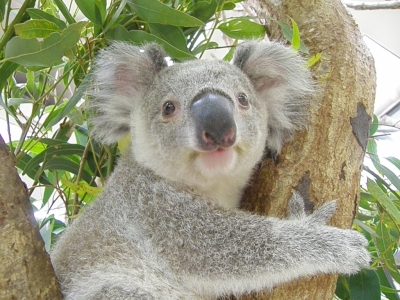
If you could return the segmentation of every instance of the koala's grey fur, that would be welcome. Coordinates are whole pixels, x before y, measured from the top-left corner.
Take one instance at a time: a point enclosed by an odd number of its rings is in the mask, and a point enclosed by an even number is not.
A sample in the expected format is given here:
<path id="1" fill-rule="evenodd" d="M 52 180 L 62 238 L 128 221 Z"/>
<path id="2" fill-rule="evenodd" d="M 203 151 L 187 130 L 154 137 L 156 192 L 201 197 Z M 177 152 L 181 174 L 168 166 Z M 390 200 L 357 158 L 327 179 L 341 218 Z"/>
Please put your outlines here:
<path id="1" fill-rule="evenodd" d="M 93 116 L 91 123 L 93 136 L 103 143 L 114 143 L 128 133 L 132 136 L 130 151 L 121 158 L 102 195 L 65 232 L 51 253 L 52 261 L 66 299 L 214 299 L 219 296 L 234 294 L 238 295 L 267 288 L 301 277 L 325 273 L 353 274 L 369 264 L 370 256 L 365 249 L 366 241 L 362 235 L 352 230 L 344 230 L 325 225 L 335 211 L 335 202 L 328 203 L 310 215 L 305 215 L 303 200 L 296 193 L 289 205 L 290 217 L 284 220 L 270 217 L 264 217 L 237 210 L 242 191 L 251 175 L 253 168 L 262 157 L 265 146 L 273 152 L 279 153 L 283 143 L 298 129 L 306 124 L 309 97 L 313 90 L 312 78 L 303 60 L 291 50 L 277 43 L 248 42 L 237 48 L 233 65 L 219 61 L 189 61 L 168 66 L 164 60 L 165 54 L 157 45 L 149 44 L 141 48 L 123 43 L 117 43 L 100 53 L 93 75 L 93 86 L 89 103 Z"/>

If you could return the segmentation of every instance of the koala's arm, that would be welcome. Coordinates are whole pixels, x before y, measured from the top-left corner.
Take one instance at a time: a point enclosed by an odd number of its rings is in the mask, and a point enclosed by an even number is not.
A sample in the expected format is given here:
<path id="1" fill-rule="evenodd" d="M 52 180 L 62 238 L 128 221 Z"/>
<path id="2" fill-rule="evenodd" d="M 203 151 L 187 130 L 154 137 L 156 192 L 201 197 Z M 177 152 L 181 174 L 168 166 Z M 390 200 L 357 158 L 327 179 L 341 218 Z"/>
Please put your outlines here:
<path id="1" fill-rule="evenodd" d="M 150 208 L 145 221 L 150 229 L 153 241 L 158 249 L 164 249 L 161 253 L 174 271 L 189 288 L 202 294 L 214 296 L 232 293 L 237 294 L 266 288 L 304 276 L 322 273 L 336 273 L 351 274 L 368 265 L 370 258 L 368 253 L 365 249 L 366 241 L 362 235 L 352 230 L 342 230 L 325 224 L 335 210 L 335 203 L 329 203 L 309 216 L 305 215 L 301 197 L 295 195 L 291 201 L 291 217 L 286 220 L 258 216 L 238 211 L 226 211 L 200 201 L 164 201 L 157 205 L 156 210 Z"/>

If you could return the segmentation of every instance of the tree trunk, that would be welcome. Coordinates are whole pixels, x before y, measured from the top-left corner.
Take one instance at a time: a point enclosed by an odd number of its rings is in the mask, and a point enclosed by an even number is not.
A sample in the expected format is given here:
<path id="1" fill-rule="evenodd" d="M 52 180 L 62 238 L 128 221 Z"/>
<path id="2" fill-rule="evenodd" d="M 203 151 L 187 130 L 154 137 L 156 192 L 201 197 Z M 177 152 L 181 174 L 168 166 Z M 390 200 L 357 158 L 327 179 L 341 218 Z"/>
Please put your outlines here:
<path id="1" fill-rule="evenodd" d="M 290 24 L 289 16 L 295 20 L 299 27 L 302 39 L 312 55 L 322 52 L 322 60 L 312 69 L 318 84 L 319 90 L 312 101 L 310 123 L 308 131 L 298 132 L 296 139 L 284 147 L 280 156 L 276 159 L 266 158 L 255 175 L 252 184 L 247 190 L 243 199 L 242 207 L 260 214 L 282 217 L 286 216 L 288 201 L 295 190 L 299 191 L 306 201 L 306 207 L 310 211 L 328 201 L 337 199 L 338 209 L 330 224 L 343 228 L 349 228 L 356 214 L 359 197 L 359 187 L 361 168 L 364 156 L 375 95 L 375 72 L 373 60 L 352 17 L 339 0 L 304 0 L 300 1 L 288 0 L 277 1 L 259 0 L 249 0 L 249 4 L 254 7 L 260 17 L 267 16 Z M 296 281 L 257 295 L 251 295 L 242 299 L 278 299 L 331 300 L 334 294 L 337 275 L 325 275 Z M 278 34 L 280 30 L 275 23 L 271 22 L 272 39 L 279 38 Z"/>
<path id="2" fill-rule="evenodd" d="M 27 299 L 50 299 L 52 300 L 63 299 L 47 253 L 37 225 L 24 183 L 20 180 L 13 161 L 3 140 L 0 135 L 0 251 L 0 299 L 16 299 L 20 300 Z"/>

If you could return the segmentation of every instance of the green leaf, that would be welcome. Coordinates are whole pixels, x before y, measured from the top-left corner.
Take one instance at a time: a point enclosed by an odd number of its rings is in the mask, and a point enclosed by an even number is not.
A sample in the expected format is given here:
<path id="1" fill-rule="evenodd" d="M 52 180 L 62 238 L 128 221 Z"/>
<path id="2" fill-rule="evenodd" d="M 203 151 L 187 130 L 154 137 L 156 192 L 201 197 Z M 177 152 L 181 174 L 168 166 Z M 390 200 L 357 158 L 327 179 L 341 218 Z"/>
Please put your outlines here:
<path id="1" fill-rule="evenodd" d="M 236 18 L 227 22 L 220 24 L 217 28 L 223 32 L 227 36 L 234 39 L 262 39 L 265 35 L 265 30 L 264 26 L 251 21 L 246 18 Z"/>
<path id="2" fill-rule="evenodd" d="M 313 66 L 321 59 L 322 55 L 321 51 L 320 53 L 318 53 L 311 57 L 307 60 L 307 67 L 309 68 Z"/>
<path id="3" fill-rule="evenodd" d="M 291 42 L 293 38 L 293 31 L 291 27 L 287 24 L 283 22 L 275 20 L 276 19 L 270 19 L 272 20 L 278 24 L 281 27 L 282 33 L 285 39 L 289 42 Z M 301 40 L 299 51 L 306 54 L 309 54 L 307 47 L 306 47 L 302 41 Z"/>
<path id="4" fill-rule="evenodd" d="M 78 175 L 80 169 L 80 165 L 77 163 L 65 158 L 54 158 L 46 162 L 44 169 L 53 170 L 61 170 L 69 172 L 73 174 Z M 82 179 L 86 181 L 86 182 L 90 182 L 92 178 L 91 176 L 88 172 L 83 170 L 82 173 Z"/>
<path id="5" fill-rule="evenodd" d="M 380 285 L 379 278 L 375 271 L 365 269 L 354 275 L 350 276 L 339 276 L 337 283 L 335 294 L 342 300 L 381 300 Z"/>
<path id="6" fill-rule="evenodd" d="M 135 12 L 141 19 L 150 23 L 155 23 L 178 26 L 187 27 L 201 27 L 206 25 L 202 21 L 196 18 L 184 13 L 174 9 L 168 6 L 157 0 L 128 0 L 128 3 L 132 8 Z"/>
<path id="7" fill-rule="evenodd" d="M 18 67 L 19 65 L 12 62 L 6 61 L 4 61 L 0 66 L 0 91 L 2 91 L 8 79 Z M 1 94 L 0 96 L 0 102 L 1 100 Z"/>
<path id="8" fill-rule="evenodd" d="M 41 173 L 40 176 L 38 179 L 39 172 L 41 172 L 41 168 L 39 164 L 32 166 L 31 166 L 29 170 L 26 170 L 26 167 L 29 162 L 33 159 L 30 155 L 26 154 L 24 154 L 17 162 L 16 166 L 33 180 L 37 180 L 41 183 L 47 185 L 51 185 L 51 183 L 45 175 L 44 173 Z"/>
<path id="9" fill-rule="evenodd" d="M 374 270 L 368 270 L 366 269 L 361 271 L 355 275 L 349 277 L 350 297 L 355 300 L 357 299 L 368 300 L 381 300 L 380 284 L 378 276 Z"/>
<path id="10" fill-rule="evenodd" d="M 395 280 L 400 284 L 400 275 L 397 269 L 393 253 L 393 249 L 394 243 L 386 226 L 381 220 L 377 225 L 377 229 L 376 233 L 381 237 L 376 239 L 376 245 L 379 252 L 380 257 L 384 263 L 387 270 L 393 278 Z"/>
<path id="11" fill-rule="evenodd" d="M 350 289 L 348 281 L 348 278 L 342 275 L 339 275 L 336 286 L 335 294 L 341 299 L 344 300 L 350 300 Z"/>
<path id="12" fill-rule="evenodd" d="M 19 98 L 9 98 L 7 103 L 9 107 L 12 106 L 19 106 L 21 104 L 33 104 L 33 100 L 29 99 Z"/>
<path id="13" fill-rule="evenodd" d="M 176 48 L 184 52 L 188 52 L 186 39 L 184 35 L 182 30 L 178 27 L 169 25 L 153 24 L 149 24 L 150 32 L 150 33 L 155 35 L 164 40 L 165 41 L 169 41 L 170 44 Z"/>
<path id="14" fill-rule="evenodd" d="M 394 220 L 396 222 L 400 224 L 400 213 L 399 211 L 393 203 L 388 197 L 374 181 L 370 179 L 368 179 L 367 184 L 367 188 L 368 190 L 371 194 L 377 201 L 390 215 Z"/>
<path id="15" fill-rule="evenodd" d="M 59 59 L 62 58 L 65 52 L 76 45 L 80 38 L 81 31 L 86 24 L 86 22 L 81 22 L 70 25 L 60 34 L 55 32 L 41 42 L 35 39 L 30 39 L 24 40 L 19 37 L 15 37 L 7 43 L 5 51 L 5 58 L 10 61 L 26 66 L 41 66 L 45 67 L 50 66 Z"/>
<path id="16" fill-rule="evenodd" d="M 67 114 L 68 117 L 74 124 L 81 125 L 84 123 L 84 119 L 81 110 L 80 110 L 75 107 Z"/>
<path id="17" fill-rule="evenodd" d="M 84 79 L 80 86 L 79 86 L 77 90 L 69 100 L 62 108 L 60 112 L 46 124 L 46 127 L 51 127 L 55 125 L 68 115 L 76 106 L 77 104 L 82 98 L 87 88 L 88 76 L 84 78 Z"/>
<path id="18" fill-rule="evenodd" d="M 296 50 L 297 52 L 300 48 L 301 43 L 299 29 L 296 22 L 291 18 L 290 18 L 292 26 L 292 35 L 291 44 L 292 48 Z"/>
<path id="19" fill-rule="evenodd" d="M 354 222 L 354 224 L 358 225 L 361 228 L 370 234 L 371 236 L 378 237 L 378 236 L 372 228 L 368 226 L 363 222 L 359 221 L 361 220 L 355 219 Z"/>
<path id="20" fill-rule="evenodd" d="M 379 122 L 378 117 L 374 114 L 372 123 L 371 123 L 369 131 L 369 136 L 373 136 L 376 132 L 378 128 L 379 124 Z"/>
<path id="21" fill-rule="evenodd" d="M 49 21 L 42 19 L 34 19 L 21 24 L 16 24 L 14 27 L 16 34 L 23 39 L 45 38 L 54 32 L 59 32 L 59 27 L 55 24 Z"/>
<path id="22" fill-rule="evenodd" d="M 387 157 L 389 158 L 385 158 L 400 170 L 400 160 L 398 158 L 394 157 Z"/>
<path id="23" fill-rule="evenodd" d="M 400 178 L 393 172 L 388 168 L 383 165 L 379 165 L 379 167 L 378 171 L 389 179 L 390 183 L 394 185 L 398 191 L 399 189 L 400 191 Z"/>
<path id="24" fill-rule="evenodd" d="M 199 44 L 196 48 L 192 50 L 192 55 L 196 55 L 203 52 L 208 49 L 216 47 L 218 47 L 218 43 L 211 41 L 208 44 L 206 40 L 202 42 L 204 43 Z"/>
<path id="25" fill-rule="evenodd" d="M 66 143 L 64 144 L 56 145 L 48 147 L 43 151 L 34 157 L 28 162 L 23 170 L 23 174 L 30 172 L 34 168 L 38 165 L 46 160 L 60 156 L 65 155 L 69 156 L 72 155 L 77 155 L 82 156 L 84 151 L 85 147 L 78 144 L 70 144 Z"/>
<path id="26" fill-rule="evenodd" d="M 217 9 L 217 3 L 215 0 L 211 0 L 207 1 L 208 0 L 204 1 L 200 1 L 196 2 L 191 6 L 189 6 L 187 13 L 200 20 L 204 22 L 205 22 L 209 21 L 212 16 L 214 15 Z"/>
<path id="27" fill-rule="evenodd" d="M 93 0 L 89 1 L 85 0 L 75 0 L 75 2 L 78 7 L 85 16 L 91 21 L 95 24 L 100 25 L 102 25 L 106 15 L 106 1 L 104 0 Z"/>
<path id="28" fill-rule="evenodd" d="M 390 300 L 398 300 L 398 297 L 395 295 L 393 295 L 393 290 L 391 285 L 388 280 L 387 276 L 384 270 L 385 269 L 380 268 L 376 270 L 376 272 L 378 275 L 380 280 L 381 288 L 382 293 L 384 293 L 387 299 Z"/>
<path id="29" fill-rule="evenodd" d="M 0 0 L 0 22 L 2 22 L 4 18 L 5 14 L 5 11 L 7 0 Z"/>
<path id="30" fill-rule="evenodd" d="M 64 29 L 67 27 L 64 21 L 61 20 L 54 16 L 39 9 L 33 8 L 28 8 L 27 11 L 29 15 L 32 19 L 43 19 L 53 23 L 57 25 L 59 29 L 63 30 Z"/>
<path id="31" fill-rule="evenodd" d="M 77 22 L 75 20 L 72 16 L 69 12 L 69 11 L 65 4 L 63 0 L 53 0 L 53 1 L 57 6 L 59 10 L 62 14 L 66 20 L 69 24 L 73 24 Z"/>
<path id="32" fill-rule="evenodd" d="M 137 45 L 141 45 L 144 43 L 155 42 L 161 45 L 170 56 L 174 59 L 182 60 L 183 59 L 193 58 L 194 57 L 190 54 L 180 50 L 170 44 L 164 40 L 152 34 L 150 34 L 140 30 L 127 31 L 123 26 L 119 25 L 118 26 L 106 33 L 106 37 L 115 40 L 124 41 L 128 41 L 132 42 Z"/>
<path id="33" fill-rule="evenodd" d="M 224 55 L 223 61 L 227 61 L 227 62 L 231 61 L 234 55 L 235 49 L 236 44 L 237 46 L 238 40 L 235 40 L 228 52 L 225 56 Z"/>

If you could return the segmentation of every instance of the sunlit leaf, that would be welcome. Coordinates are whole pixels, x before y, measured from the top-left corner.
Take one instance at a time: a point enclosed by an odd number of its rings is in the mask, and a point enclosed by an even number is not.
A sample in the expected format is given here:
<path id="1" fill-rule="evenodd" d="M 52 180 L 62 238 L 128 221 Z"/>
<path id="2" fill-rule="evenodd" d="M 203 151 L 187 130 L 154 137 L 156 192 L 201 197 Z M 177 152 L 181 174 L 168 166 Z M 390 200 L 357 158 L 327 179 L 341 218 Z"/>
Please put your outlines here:
<path id="1" fill-rule="evenodd" d="M 128 0 L 128 3 L 139 17 L 144 20 L 150 23 L 155 23 L 178 26 L 187 27 L 201 27 L 205 25 L 202 21 L 196 18 L 184 13 L 174 9 L 168 6 L 157 0 Z"/>
<path id="2" fill-rule="evenodd" d="M 71 25 L 64 30 L 61 34 L 56 32 L 53 33 L 48 37 L 42 41 L 39 41 L 35 39 L 22 39 L 19 37 L 14 37 L 7 43 L 5 51 L 5 58 L 10 61 L 26 66 L 51 66 L 53 63 L 61 58 L 67 50 L 76 45 L 80 38 L 81 29 L 87 24 L 84 22 L 80 22 Z"/>
<path id="3" fill-rule="evenodd" d="M 156 42 L 162 46 L 169 55 L 173 58 L 178 60 L 183 59 L 193 58 L 194 57 L 190 54 L 180 50 L 170 44 L 166 41 L 152 34 L 139 30 L 128 31 L 122 26 L 120 25 L 115 28 L 109 31 L 106 35 L 110 39 L 122 41 L 129 41 L 134 43 L 138 45 L 142 45 L 144 43 L 152 42 Z"/>
<path id="4" fill-rule="evenodd" d="M 292 30 L 292 35 L 291 44 L 292 48 L 296 50 L 297 52 L 300 48 L 301 42 L 300 38 L 300 34 L 299 29 L 296 22 L 291 18 Z"/>
<path id="5" fill-rule="evenodd" d="M 251 21 L 246 18 L 236 18 L 227 22 L 220 24 L 217 28 L 223 32 L 227 36 L 234 39 L 262 39 L 265 35 L 265 30 L 264 26 Z"/>
<path id="6" fill-rule="evenodd" d="M 74 174 L 77 175 L 81 172 L 82 179 L 86 181 L 86 182 L 90 182 L 92 178 L 91 175 L 84 170 L 80 170 L 80 164 L 66 158 L 53 158 L 46 162 L 44 169 L 53 170 L 61 170 L 69 172 Z"/>
<path id="7" fill-rule="evenodd" d="M 53 0 L 53 1 L 57 6 L 59 10 L 62 14 L 68 23 L 71 24 L 76 23 L 75 19 L 73 18 L 65 4 L 63 0 Z"/>
<path id="8" fill-rule="evenodd" d="M 78 7 L 81 11 L 89 20 L 98 25 L 102 25 L 106 15 L 106 1 L 104 0 L 93 0 L 89 1 L 85 0 L 75 0 L 75 2 Z"/>
<path id="9" fill-rule="evenodd" d="M 55 24 L 49 21 L 42 19 L 37 19 L 33 20 L 30 20 L 26 22 L 21 24 L 17 24 L 14 26 L 16 34 L 23 39 L 44 38 L 48 37 L 51 33 L 60 31 L 59 27 Z"/>
<path id="10" fill-rule="evenodd" d="M 322 53 L 318 53 L 308 59 L 307 62 L 307 67 L 309 68 L 313 66 L 321 59 L 322 55 Z"/>
<path id="11" fill-rule="evenodd" d="M 376 239 L 376 245 L 378 249 L 380 257 L 384 262 L 386 268 L 392 277 L 400 284 L 400 275 L 397 268 L 393 254 L 394 243 L 386 226 L 381 220 L 378 224 L 376 233 L 381 237 Z"/>
<path id="12" fill-rule="evenodd" d="M 371 194 L 382 206 L 399 225 L 400 223 L 400 212 L 389 198 L 373 180 L 368 179 L 367 185 L 368 189 L 368 190 Z"/>
<path id="13" fill-rule="evenodd" d="M 378 117 L 374 114 L 372 123 L 371 123 L 369 131 L 369 136 L 373 136 L 376 132 L 378 128 L 379 124 L 379 122 Z"/>
<path id="14" fill-rule="evenodd" d="M 31 171 L 32 169 L 33 168 L 46 160 L 57 157 L 65 155 L 69 156 L 70 155 L 78 155 L 82 156 L 84 151 L 85 147 L 82 146 L 77 144 L 60 144 L 62 145 L 57 145 L 51 146 L 47 148 L 42 152 L 34 157 L 28 162 L 23 170 L 23 173 L 27 173 Z"/>
<path id="15" fill-rule="evenodd" d="M 34 8 L 28 8 L 27 11 L 29 15 L 32 19 L 43 19 L 51 22 L 55 24 L 62 30 L 66 28 L 67 27 L 64 21 L 61 20 L 50 14 L 45 12 L 42 10 Z"/>
<path id="16" fill-rule="evenodd" d="M 164 41 L 168 41 L 170 45 L 184 52 L 188 52 L 186 39 L 184 35 L 182 30 L 178 27 L 169 25 L 153 24 L 149 24 L 150 32 L 150 33 L 155 35 L 164 40 Z"/>

